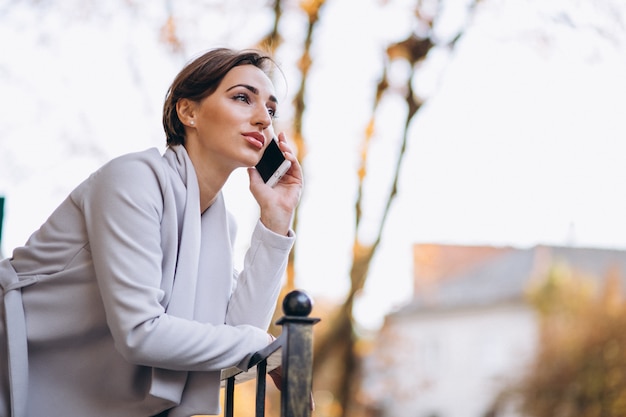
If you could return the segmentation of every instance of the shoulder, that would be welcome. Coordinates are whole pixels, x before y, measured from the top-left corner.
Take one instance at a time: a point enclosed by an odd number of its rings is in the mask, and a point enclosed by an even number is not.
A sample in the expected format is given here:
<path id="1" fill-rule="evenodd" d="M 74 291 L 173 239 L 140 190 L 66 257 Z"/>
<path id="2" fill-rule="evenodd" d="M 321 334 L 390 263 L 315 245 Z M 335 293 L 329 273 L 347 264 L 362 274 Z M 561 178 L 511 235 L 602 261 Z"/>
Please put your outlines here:
<path id="1" fill-rule="evenodd" d="M 122 186 L 125 184 L 142 183 L 153 178 L 158 180 L 165 175 L 165 171 L 162 156 L 155 147 L 144 151 L 126 154 L 115 158 L 104 165 L 91 176 L 99 182 L 108 182 L 113 181 L 113 185 Z"/>
<path id="2" fill-rule="evenodd" d="M 122 196 L 130 197 L 136 200 L 136 197 L 162 194 L 168 183 L 162 156 L 155 147 L 144 151 L 126 154 L 115 158 L 105 164 L 74 190 L 72 197 L 75 201 L 87 198 Z"/>
<path id="3" fill-rule="evenodd" d="M 139 175 L 144 175 L 148 174 L 161 175 L 164 171 L 164 167 L 161 155 L 156 148 L 152 148 L 145 151 L 130 153 L 117 157 L 113 159 L 101 167 L 95 174 L 114 175 L 123 176 L 132 174 Z"/>

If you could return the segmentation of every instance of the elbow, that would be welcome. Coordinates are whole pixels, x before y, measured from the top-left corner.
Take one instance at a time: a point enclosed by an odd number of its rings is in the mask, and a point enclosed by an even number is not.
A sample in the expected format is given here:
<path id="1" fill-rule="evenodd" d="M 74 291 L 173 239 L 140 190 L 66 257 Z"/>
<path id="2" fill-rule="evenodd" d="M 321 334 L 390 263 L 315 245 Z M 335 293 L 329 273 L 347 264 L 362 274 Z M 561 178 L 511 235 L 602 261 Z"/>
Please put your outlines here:
<path id="1" fill-rule="evenodd" d="M 149 366 L 148 354 L 146 356 L 146 350 L 143 343 L 138 343 L 136 340 L 132 341 L 127 338 L 127 339 L 120 342 L 116 342 L 115 345 L 116 350 L 118 351 L 125 361 L 131 364 L 136 365 L 142 365 Z"/>
<path id="2" fill-rule="evenodd" d="M 126 332 L 123 336 L 115 338 L 115 348 L 126 361 L 134 365 L 151 366 L 158 362 L 158 348 L 160 344 L 155 342 L 156 335 L 153 328 L 155 324 L 143 323 Z"/>

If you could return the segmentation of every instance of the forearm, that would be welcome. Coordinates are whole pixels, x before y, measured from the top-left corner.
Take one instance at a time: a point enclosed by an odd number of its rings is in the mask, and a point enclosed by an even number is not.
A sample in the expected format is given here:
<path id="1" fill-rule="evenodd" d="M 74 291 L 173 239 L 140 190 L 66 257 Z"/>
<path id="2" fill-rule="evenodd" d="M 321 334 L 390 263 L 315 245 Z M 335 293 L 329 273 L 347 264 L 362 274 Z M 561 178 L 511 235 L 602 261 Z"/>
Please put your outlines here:
<path id="1" fill-rule="evenodd" d="M 237 278 L 236 287 L 229 303 L 226 319 L 226 323 L 231 325 L 248 324 L 266 330 L 270 323 L 283 280 L 289 253 L 295 240 L 294 232 L 288 232 L 288 236 L 281 236 L 266 228 L 260 221 L 253 232 L 251 245 L 244 259 L 244 268 Z"/>
<path id="2" fill-rule="evenodd" d="M 240 326 L 216 325 L 178 318 L 165 314 L 151 322 L 147 322 L 127 332 L 127 338 L 122 342 L 116 343 L 117 350 L 131 363 L 174 370 L 199 371 L 215 371 L 237 365 L 246 357 L 266 346 L 271 341 L 265 332 L 253 326 L 244 325 Z"/>

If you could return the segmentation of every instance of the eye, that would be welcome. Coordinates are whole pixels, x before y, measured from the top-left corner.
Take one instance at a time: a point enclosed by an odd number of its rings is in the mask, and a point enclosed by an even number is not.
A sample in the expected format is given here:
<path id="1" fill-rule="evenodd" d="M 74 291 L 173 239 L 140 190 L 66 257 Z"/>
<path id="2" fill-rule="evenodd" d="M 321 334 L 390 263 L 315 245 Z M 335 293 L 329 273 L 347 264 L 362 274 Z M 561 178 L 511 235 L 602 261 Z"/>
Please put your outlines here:
<path id="1" fill-rule="evenodd" d="M 233 100 L 240 101 L 245 103 L 250 104 L 250 99 L 248 95 L 244 93 L 239 93 L 234 96 L 233 95 Z"/>
<path id="2" fill-rule="evenodd" d="M 278 114 L 276 109 L 274 108 L 268 107 L 267 109 L 268 113 L 272 119 L 274 119 L 278 118 Z"/>

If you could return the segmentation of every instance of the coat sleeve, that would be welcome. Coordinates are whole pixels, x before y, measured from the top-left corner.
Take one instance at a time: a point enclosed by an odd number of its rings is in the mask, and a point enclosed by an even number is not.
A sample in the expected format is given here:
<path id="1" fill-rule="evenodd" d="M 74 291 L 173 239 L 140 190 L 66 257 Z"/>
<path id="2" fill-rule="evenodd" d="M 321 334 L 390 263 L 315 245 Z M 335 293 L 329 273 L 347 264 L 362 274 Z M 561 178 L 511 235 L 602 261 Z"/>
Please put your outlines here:
<path id="1" fill-rule="evenodd" d="M 160 222 L 163 211 L 163 196 L 168 183 L 163 165 L 147 157 L 115 159 L 92 176 L 81 190 L 71 197 L 83 211 L 97 280 L 106 314 L 107 323 L 118 351 L 131 363 L 175 370 L 200 371 L 213 371 L 236 365 L 245 357 L 267 345 L 269 336 L 262 330 L 251 325 L 211 325 L 168 315 L 161 304 L 165 293 L 161 288 L 163 252 L 161 246 Z"/>
<path id="2" fill-rule="evenodd" d="M 273 315 L 285 272 L 289 253 L 296 238 L 292 230 L 288 236 L 281 236 L 266 228 L 262 223 L 258 221 L 252 235 L 250 247 L 245 255 L 243 269 L 236 277 L 234 291 L 229 302 L 226 319 L 226 323 L 232 325 L 248 324 L 265 330 L 268 328 Z"/>

